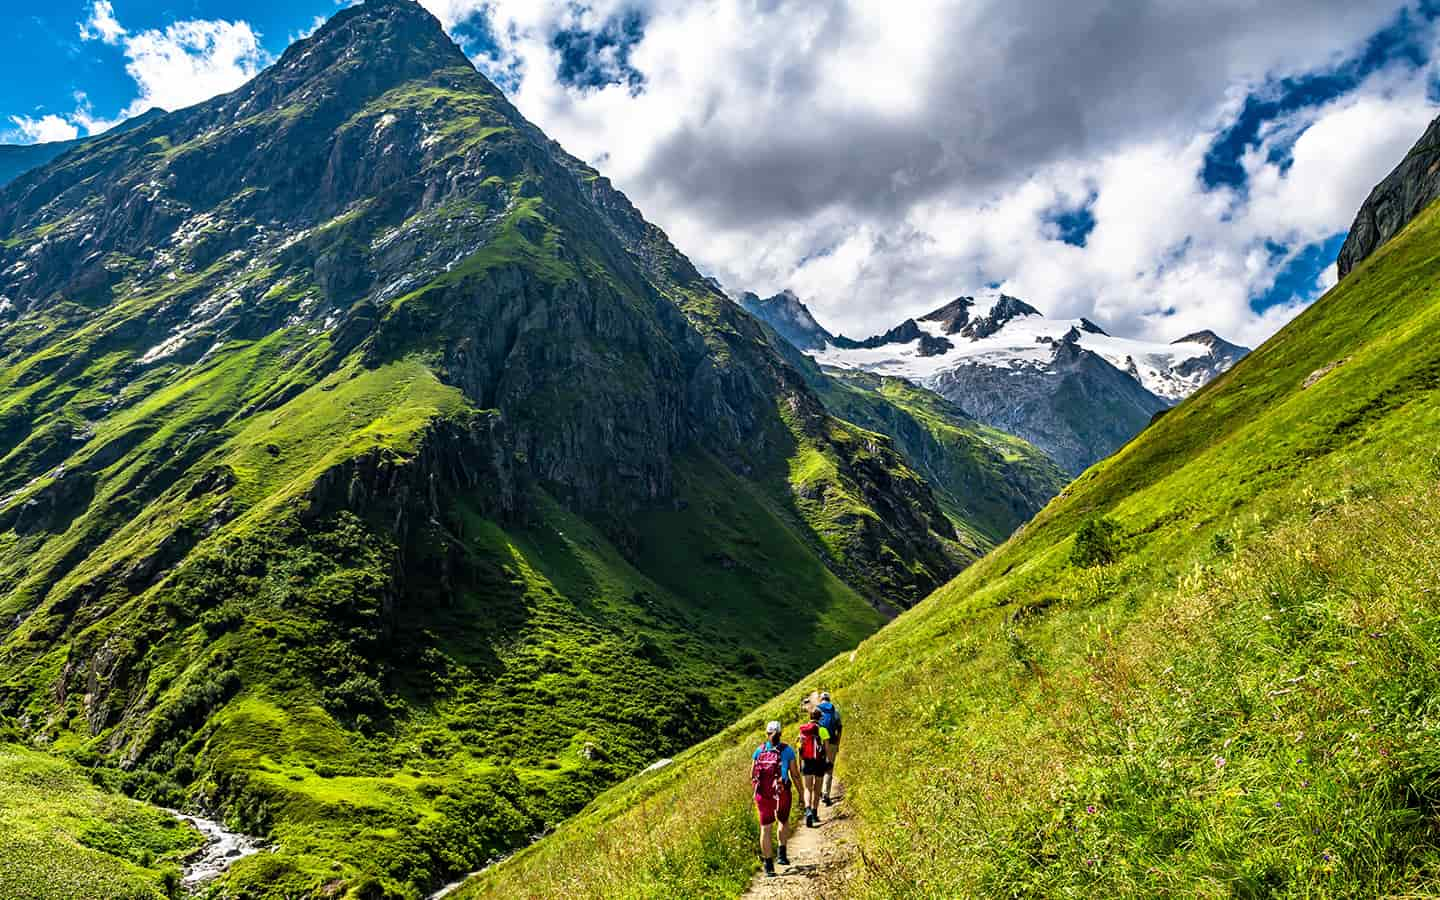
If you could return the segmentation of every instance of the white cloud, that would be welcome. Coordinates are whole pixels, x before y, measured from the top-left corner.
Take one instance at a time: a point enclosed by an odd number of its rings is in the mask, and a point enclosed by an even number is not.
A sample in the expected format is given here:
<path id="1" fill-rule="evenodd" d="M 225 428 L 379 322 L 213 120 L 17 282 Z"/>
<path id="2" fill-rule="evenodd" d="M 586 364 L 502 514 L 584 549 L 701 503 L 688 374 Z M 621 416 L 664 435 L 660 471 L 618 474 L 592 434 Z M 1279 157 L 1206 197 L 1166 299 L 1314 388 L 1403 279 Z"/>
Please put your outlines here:
<path id="1" fill-rule="evenodd" d="M 1206 150 L 1253 90 L 1280 77 L 1328 69 L 1356 52 L 1402 5 L 1331 0 L 1224 0 L 1203 8 L 1177 0 L 1136 0 L 1122 17 L 1092 4 L 1037 5 L 996 0 L 917 0 L 901 8 L 841 0 L 707 0 L 699 2 L 524 0 L 424 0 L 448 27 L 482 13 L 499 47 L 476 62 L 493 73 L 520 78 L 511 95 L 519 109 L 570 150 L 601 168 L 699 264 L 734 289 L 796 289 L 827 326 L 858 337 L 996 280 L 1050 312 L 1088 315 L 1122 332 L 1163 339 L 1208 326 L 1235 340 L 1258 343 L 1312 298 L 1308 295 L 1256 315 L 1249 299 L 1269 286 L 1286 260 L 1274 258 L 1265 241 L 1316 242 L 1345 229 L 1368 188 L 1396 163 L 1436 110 L 1424 95 L 1427 72 L 1378 72 L 1358 91 L 1267 129 L 1261 148 L 1245 158 L 1249 194 L 1205 190 L 1200 179 Z M 560 83 L 555 35 L 566 28 L 596 30 L 626 11 L 640 11 L 647 21 L 628 61 L 646 80 L 639 94 L 627 83 L 583 88 Z M 1049 209 L 1084 200 L 1093 191 L 1096 226 L 1084 248 L 1063 244 L 1042 220 Z M 1292 166 L 1269 162 L 1269 152 L 1291 141 Z"/>
<path id="2" fill-rule="evenodd" d="M 128 32 L 116 19 L 112 3 L 107 0 L 93 0 L 90 6 L 88 15 L 85 21 L 79 24 L 79 33 L 82 40 L 99 40 L 109 44 L 117 44 Z"/>
<path id="3" fill-rule="evenodd" d="M 1050 312 L 1089 316 L 1124 334 L 1166 339 L 1204 326 L 1251 344 L 1270 334 L 1330 283 L 1326 274 L 1305 294 L 1257 315 L 1249 298 L 1269 288 L 1288 259 L 1274 255 L 1272 241 L 1295 249 L 1344 230 L 1369 187 L 1394 165 L 1436 110 L 1424 88 L 1434 70 L 1382 69 L 1346 96 L 1266 123 L 1259 145 L 1242 158 L 1248 190 L 1207 190 L 1201 182 L 1206 150 L 1255 91 L 1284 77 L 1329 69 L 1357 53 L 1368 37 L 1390 22 L 1406 0 L 1359 5 L 1346 0 L 1220 0 L 1206 7 L 1178 0 L 1133 0 L 1121 16 L 1105 5 L 1013 3 L 1008 0 L 916 0 L 898 7 L 848 0 L 421 0 L 450 29 L 482 16 L 495 43 L 477 63 L 506 83 L 518 108 L 571 151 L 596 164 L 705 269 L 735 289 L 796 289 L 828 327 L 860 337 L 994 281 Z M 137 33 L 124 28 L 107 0 L 94 0 L 81 35 L 122 46 L 140 96 L 124 113 L 184 106 L 238 86 L 269 61 L 247 22 L 191 21 Z M 644 18 L 644 33 L 627 55 L 645 83 L 580 87 L 561 83 L 557 34 L 601 30 L 634 13 Z M 1084 248 L 1063 244 L 1045 216 L 1092 197 L 1095 226 Z M 104 128 L 82 104 L 43 127 Z M 596 70 L 619 73 L 622 54 L 610 46 L 590 60 Z M 1435 44 L 1434 27 L 1415 20 L 1411 35 Z"/>
<path id="4" fill-rule="evenodd" d="M 122 119 L 107 120 L 94 115 L 90 101 L 84 92 L 78 91 L 73 94 L 76 106 L 72 112 L 65 114 L 48 114 L 38 117 L 10 116 L 16 128 L 4 135 L 5 139 L 26 143 L 70 140 L 83 135 L 94 135 L 104 132 L 119 123 Z"/>
<path id="5" fill-rule="evenodd" d="M 140 95 L 124 110 L 127 118 L 157 107 L 172 111 L 190 106 L 239 87 L 259 72 L 270 61 L 258 38 L 248 23 L 217 20 L 187 20 L 171 24 L 163 30 L 149 30 L 126 37 L 123 50 L 128 58 L 127 71 L 136 82 Z"/>
<path id="6" fill-rule="evenodd" d="M 35 118 L 16 115 L 9 116 L 15 127 L 15 137 L 22 143 L 39 143 L 70 140 L 78 136 L 77 127 L 59 115 L 48 114 Z"/>
<path id="7" fill-rule="evenodd" d="M 182 20 L 163 28 L 132 32 L 119 22 L 110 0 L 92 0 L 87 19 L 78 26 L 82 40 L 98 40 L 108 44 L 121 46 L 127 59 L 126 70 L 136 83 L 139 95 L 113 120 L 94 119 L 87 108 L 69 119 L 93 134 L 155 107 L 170 110 L 183 108 L 235 89 L 257 74 L 271 60 L 247 21 L 205 20 Z M 323 21 L 317 17 L 314 28 Z"/>
<path id="8" fill-rule="evenodd" d="M 69 116 L 70 121 L 84 130 L 87 135 L 95 135 L 105 132 L 124 121 L 124 116 L 108 119 L 96 116 L 87 95 L 83 92 L 77 91 L 74 96 L 76 103 L 76 108 Z"/>

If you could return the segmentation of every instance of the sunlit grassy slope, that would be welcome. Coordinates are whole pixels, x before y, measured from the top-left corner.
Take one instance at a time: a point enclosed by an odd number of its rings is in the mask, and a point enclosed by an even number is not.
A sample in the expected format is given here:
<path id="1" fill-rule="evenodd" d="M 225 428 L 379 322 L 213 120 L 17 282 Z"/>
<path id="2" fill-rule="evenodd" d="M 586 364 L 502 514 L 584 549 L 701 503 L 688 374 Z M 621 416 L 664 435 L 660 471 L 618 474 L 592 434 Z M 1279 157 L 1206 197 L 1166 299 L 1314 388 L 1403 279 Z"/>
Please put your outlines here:
<path id="1" fill-rule="evenodd" d="M 78 768 L 51 756 L 5 741 L 16 736 L 0 728 L 0 897 L 34 900 L 158 900 L 179 888 L 179 859 L 200 844 L 200 835 L 171 816 L 93 785 Z"/>
<path id="2" fill-rule="evenodd" d="M 1428 896 L 1440 889 L 1440 674 L 1440 402 L 1440 215 L 1434 207 L 1268 343 L 1072 485 L 1022 532 L 895 623 L 656 774 L 638 777 L 610 791 L 554 834 L 471 884 L 467 896 L 733 897 L 753 870 L 745 759 L 764 719 L 777 714 L 792 722 L 802 693 L 826 685 L 849 713 L 841 771 L 861 824 L 855 890 L 861 897 L 999 896 Z M 1117 525 L 1113 541 L 1084 566 L 1072 558 L 1077 530 L 1102 516 Z"/>

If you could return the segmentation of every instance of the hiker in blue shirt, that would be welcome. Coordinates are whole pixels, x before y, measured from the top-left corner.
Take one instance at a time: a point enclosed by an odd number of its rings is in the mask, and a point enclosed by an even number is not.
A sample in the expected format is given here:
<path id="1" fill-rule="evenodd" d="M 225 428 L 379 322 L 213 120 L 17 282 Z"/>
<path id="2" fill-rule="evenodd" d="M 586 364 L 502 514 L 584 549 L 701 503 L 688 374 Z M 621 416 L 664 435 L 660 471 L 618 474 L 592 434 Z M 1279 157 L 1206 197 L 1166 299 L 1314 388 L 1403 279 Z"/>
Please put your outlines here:
<path id="1" fill-rule="evenodd" d="M 832 792 L 834 769 L 839 751 L 842 726 L 840 713 L 832 701 L 829 693 L 822 691 L 816 708 L 821 714 L 819 721 L 820 726 L 828 732 L 828 738 L 826 749 L 827 770 L 823 781 L 822 794 L 823 803 L 827 806 L 833 805 Z"/>
<path id="2" fill-rule="evenodd" d="M 776 859 L 772 858 L 772 826 L 779 821 L 779 843 L 778 862 L 783 865 L 790 865 L 785 848 L 791 831 L 789 822 L 792 805 L 791 784 L 797 785 L 803 796 L 804 785 L 799 770 L 794 749 L 781 740 L 781 723 L 773 720 L 766 727 L 767 740 L 752 755 L 752 782 L 760 826 L 761 857 L 767 877 L 774 877 Z"/>

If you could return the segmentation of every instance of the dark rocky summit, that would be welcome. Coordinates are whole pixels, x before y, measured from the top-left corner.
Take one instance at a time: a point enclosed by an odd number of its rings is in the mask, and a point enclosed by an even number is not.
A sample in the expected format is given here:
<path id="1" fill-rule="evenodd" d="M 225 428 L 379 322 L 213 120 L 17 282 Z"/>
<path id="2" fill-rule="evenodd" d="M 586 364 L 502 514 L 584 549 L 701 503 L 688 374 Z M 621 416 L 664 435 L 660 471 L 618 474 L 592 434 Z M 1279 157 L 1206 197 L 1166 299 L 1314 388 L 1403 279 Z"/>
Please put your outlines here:
<path id="1" fill-rule="evenodd" d="M 815 321 L 808 309 L 793 292 L 788 289 L 768 298 L 761 298 L 751 292 L 744 292 L 737 301 L 746 311 L 771 325 L 790 344 L 802 350 L 819 350 L 834 340 L 833 336 Z"/>
<path id="2" fill-rule="evenodd" d="M 1373 189 L 1357 214 L 1337 259 L 1338 276 L 1343 279 L 1362 261 L 1395 235 L 1440 195 L 1440 117 L 1436 117 L 1398 166 Z"/>

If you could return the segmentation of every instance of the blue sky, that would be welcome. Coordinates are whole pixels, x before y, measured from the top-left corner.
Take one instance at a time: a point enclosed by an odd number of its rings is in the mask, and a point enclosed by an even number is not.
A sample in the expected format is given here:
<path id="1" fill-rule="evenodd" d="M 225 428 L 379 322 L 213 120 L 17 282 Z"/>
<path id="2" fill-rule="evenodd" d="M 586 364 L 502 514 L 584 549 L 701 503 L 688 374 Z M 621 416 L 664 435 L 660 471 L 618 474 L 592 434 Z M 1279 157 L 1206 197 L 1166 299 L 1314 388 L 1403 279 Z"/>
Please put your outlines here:
<path id="1" fill-rule="evenodd" d="M 46 114 L 69 114 L 76 106 L 75 94 L 80 91 L 89 98 L 94 115 L 107 120 L 115 117 L 138 96 L 135 81 L 127 74 L 124 48 L 97 40 L 81 41 L 79 25 L 91 14 L 91 3 L 74 0 L 54 0 L 43 4 L 5 0 L 7 28 L 0 33 L 0 115 L 9 127 L 11 115 L 37 118 Z M 240 20 L 248 23 L 265 51 L 277 56 L 287 46 L 289 36 L 309 27 L 316 16 L 330 15 L 337 8 L 333 2 L 297 0 L 236 3 L 232 0 L 181 0 L 163 3 L 153 0 L 119 0 L 116 16 L 121 25 L 134 34 L 153 29 L 161 31 L 178 20 Z"/>
<path id="2" fill-rule="evenodd" d="M 992 282 L 1053 314 L 1087 315 L 1113 331 L 1162 339 L 1206 327 L 1254 344 L 1325 289 L 1338 242 L 1366 191 L 1395 164 L 1440 107 L 1435 61 L 1437 0 L 1265 0 L 1217 0 L 1203 9 L 1177 0 L 1135 0 L 1127 17 L 1107 15 L 1103 4 L 1054 5 L 1043 0 L 916 0 L 904 10 L 850 0 L 422 0 L 523 112 L 573 152 L 597 164 L 702 267 L 736 291 L 794 288 L 831 330 L 865 334 Z M 8 8 L 10 27 L 0 34 L 0 139 L 17 141 L 84 135 L 152 102 L 173 108 L 237 86 L 337 7 L 335 1 L 59 0 Z"/>

